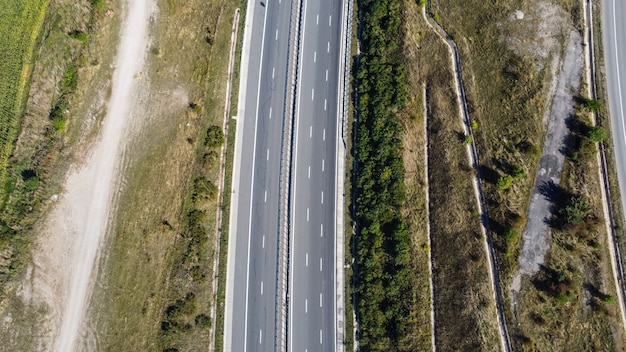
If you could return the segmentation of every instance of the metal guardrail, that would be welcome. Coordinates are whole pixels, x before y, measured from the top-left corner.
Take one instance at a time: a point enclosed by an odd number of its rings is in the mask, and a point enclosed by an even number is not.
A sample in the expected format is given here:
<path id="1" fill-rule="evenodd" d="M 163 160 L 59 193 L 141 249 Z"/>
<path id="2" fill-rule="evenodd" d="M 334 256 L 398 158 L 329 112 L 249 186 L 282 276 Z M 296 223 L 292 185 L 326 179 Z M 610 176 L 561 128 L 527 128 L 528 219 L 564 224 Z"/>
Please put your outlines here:
<path id="1" fill-rule="evenodd" d="M 303 0 L 292 1 L 288 47 L 288 52 L 292 56 L 288 59 L 287 78 L 287 87 L 283 115 L 284 120 L 281 147 L 281 164 L 279 188 L 280 207 L 278 212 L 279 216 L 278 265 L 277 270 L 277 295 L 275 312 L 276 316 L 275 351 L 287 351 L 289 316 L 288 312 L 290 300 L 289 295 L 290 242 L 291 206 L 292 154 L 291 150 L 293 145 L 293 125 L 295 117 L 295 100 L 297 89 L 297 78 L 299 69 L 301 40 L 300 35 L 302 24 L 301 15 Z"/>

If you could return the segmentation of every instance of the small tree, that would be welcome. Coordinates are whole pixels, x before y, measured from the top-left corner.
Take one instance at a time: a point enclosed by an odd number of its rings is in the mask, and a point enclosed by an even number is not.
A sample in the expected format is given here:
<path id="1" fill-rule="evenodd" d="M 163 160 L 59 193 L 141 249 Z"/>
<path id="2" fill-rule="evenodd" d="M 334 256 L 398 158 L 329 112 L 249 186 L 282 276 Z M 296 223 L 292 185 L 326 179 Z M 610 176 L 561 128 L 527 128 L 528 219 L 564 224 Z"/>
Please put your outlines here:
<path id="1" fill-rule="evenodd" d="M 589 131 L 588 136 L 591 141 L 595 143 L 600 143 L 604 141 L 605 137 L 605 131 L 603 127 L 601 126 L 593 126 Z"/>
<path id="2" fill-rule="evenodd" d="M 465 145 L 469 145 L 472 144 L 473 140 L 472 136 L 470 135 L 466 135 L 463 141 L 463 142 Z"/>

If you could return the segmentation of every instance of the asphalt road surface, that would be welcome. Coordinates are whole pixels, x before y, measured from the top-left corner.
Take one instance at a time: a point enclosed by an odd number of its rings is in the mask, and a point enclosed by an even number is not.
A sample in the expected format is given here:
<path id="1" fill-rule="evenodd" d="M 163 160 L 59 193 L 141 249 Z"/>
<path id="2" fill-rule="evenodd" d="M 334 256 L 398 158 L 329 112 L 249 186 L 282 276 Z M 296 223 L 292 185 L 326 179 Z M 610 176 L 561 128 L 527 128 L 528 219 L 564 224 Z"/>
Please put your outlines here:
<path id="1" fill-rule="evenodd" d="M 301 68 L 296 103 L 293 156 L 291 256 L 288 351 L 334 351 L 336 342 L 335 269 L 334 247 L 336 234 L 335 175 L 337 147 L 336 138 L 338 117 L 337 106 L 339 77 L 341 21 L 342 1 L 324 0 L 303 0 L 302 16 Z"/>
<path id="2" fill-rule="evenodd" d="M 610 113 L 612 134 L 615 152 L 617 171 L 622 204 L 622 208 L 626 210 L 626 128 L 624 119 L 626 115 L 626 38 L 626 2 L 619 0 L 602 0 L 602 9 L 603 39 L 608 96 L 608 105 Z"/>
<path id="3" fill-rule="evenodd" d="M 245 114 L 238 117 L 238 129 L 243 129 L 240 166 L 237 183 L 239 189 L 233 189 L 238 200 L 236 227 L 231 239 L 236 241 L 234 257 L 229 257 L 234 263 L 234 286 L 232 290 L 232 316 L 226 323 L 225 346 L 227 351 L 274 351 L 275 337 L 278 227 L 280 157 L 285 98 L 291 1 L 271 0 L 251 5 L 253 13 L 247 13 L 252 19 L 252 23 L 245 105 Z"/>
<path id="4" fill-rule="evenodd" d="M 293 4 L 288 0 L 271 0 L 252 4 L 248 8 L 250 19 L 250 48 L 248 61 L 247 84 L 245 88 L 244 113 L 238 117 L 238 127 L 241 131 L 240 160 L 236 161 L 233 188 L 234 195 L 233 210 L 236 214 L 231 223 L 233 234 L 229 257 L 229 276 L 231 283 L 227 288 L 225 340 L 225 351 L 271 351 L 275 349 L 279 218 L 279 187 L 281 144 L 284 122 L 285 93 L 287 88 L 287 69 L 290 17 Z M 340 33 L 341 1 L 309 0 L 303 2 L 301 36 L 301 62 L 298 80 L 292 164 L 293 172 L 291 195 L 292 201 L 290 291 L 288 345 L 289 351 L 333 351 L 336 343 L 335 270 L 335 176 Z"/>

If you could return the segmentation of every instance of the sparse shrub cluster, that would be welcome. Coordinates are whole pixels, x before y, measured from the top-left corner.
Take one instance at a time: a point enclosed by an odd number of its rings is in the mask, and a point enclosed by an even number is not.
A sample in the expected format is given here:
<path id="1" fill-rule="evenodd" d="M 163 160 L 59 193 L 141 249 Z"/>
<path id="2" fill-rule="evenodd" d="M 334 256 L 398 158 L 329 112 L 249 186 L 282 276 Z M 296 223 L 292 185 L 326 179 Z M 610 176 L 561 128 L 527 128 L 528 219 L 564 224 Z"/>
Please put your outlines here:
<path id="1" fill-rule="evenodd" d="M 68 107 L 68 103 L 69 95 L 76 89 L 78 77 L 77 72 L 78 68 L 77 64 L 71 63 L 66 69 L 60 84 L 60 94 L 50 112 L 49 118 L 55 130 L 61 133 L 65 132 L 66 126 L 66 118 L 65 113 Z"/>
<path id="2" fill-rule="evenodd" d="M 224 142 L 224 136 L 223 131 L 221 127 L 216 125 L 212 125 L 207 129 L 207 133 L 205 141 L 205 146 L 209 148 L 217 148 L 222 146 Z"/>
<path id="3" fill-rule="evenodd" d="M 359 117 L 357 131 L 356 159 L 358 166 L 355 174 L 357 235 L 356 240 L 356 259 L 358 264 L 355 287 L 357 312 L 359 323 L 359 343 L 361 351 L 411 350 L 411 345 L 407 341 L 410 335 L 410 317 L 412 301 L 411 291 L 411 238 L 398 210 L 405 198 L 404 180 L 404 167 L 401 156 L 401 127 L 397 111 L 403 107 L 407 94 L 407 85 L 400 51 L 403 39 L 401 27 L 402 15 L 401 2 L 390 0 L 364 0 L 359 4 L 362 11 L 362 54 L 356 73 Z"/>

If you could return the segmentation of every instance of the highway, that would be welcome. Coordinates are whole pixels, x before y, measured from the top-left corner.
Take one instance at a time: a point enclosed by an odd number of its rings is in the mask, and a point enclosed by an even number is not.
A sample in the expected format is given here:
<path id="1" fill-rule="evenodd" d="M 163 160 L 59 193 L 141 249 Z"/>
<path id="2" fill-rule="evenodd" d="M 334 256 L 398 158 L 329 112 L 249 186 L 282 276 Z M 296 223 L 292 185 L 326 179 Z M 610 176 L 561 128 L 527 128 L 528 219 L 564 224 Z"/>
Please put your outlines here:
<path id="1" fill-rule="evenodd" d="M 294 6 L 300 6 L 299 1 L 267 0 L 263 2 L 253 1 L 248 4 L 243 46 L 240 91 L 232 191 L 224 328 L 224 351 L 276 351 L 277 303 L 277 286 L 279 223 L 279 187 L 281 164 L 281 147 L 286 119 L 292 116 L 285 112 L 287 92 L 291 88 L 287 61 L 296 53 L 290 52 L 290 17 Z M 302 0 L 298 73 L 291 155 L 291 187 L 288 192 L 291 199 L 289 290 L 287 345 L 289 351 L 334 351 L 336 346 L 335 227 L 337 210 L 335 203 L 338 107 L 340 23 L 342 2 L 327 0 Z"/>
<path id="2" fill-rule="evenodd" d="M 614 146 L 622 209 L 626 209 L 626 128 L 624 119 L 626 115 L 626 84 L 626 34 L 626 5 L 625 1 L 607 0 L 602 0 L 602 19 L 604 52 L 608 97 L 608 106 L 610 114 L 612 135 Z"/>
<path id="3" fill-rule="evenodd" d="M 334 250 L 336 231 L 335 179 L 337 144 L 337 128 L 338 114 L 337 107 L 339 75 L 339 54 L 342 2 L 329 0 L 303 0 L 301 30 L 301 67 L 298 79 L 299 84 L 297 93 L 294 132 L 292 198 L 292 211 L 290 287 L 288 351 L 334 351 L 336 342 L 335 279 L 335 263 Z"/>
<path id="4" fill-rule="evenodd" d="M 263 4 L 255 1 L 249 3 L 245 31 L 248 35 L 249 53 L 242 61 L 248 60 L 247 72 L 241 72 L 247 82 L 243 87 L 245 98 L 240 99 L 240 113 L 238 117 L 238 132 L 233 180 L 231 231 L 229 250 L 229 263 L 227 283 L 225 323 L 225 351 L 273 351 L 275 343 L 278 227 L 280 161 L 285 99 L 291 3 L 287 0 L 269 0 Z"/>

